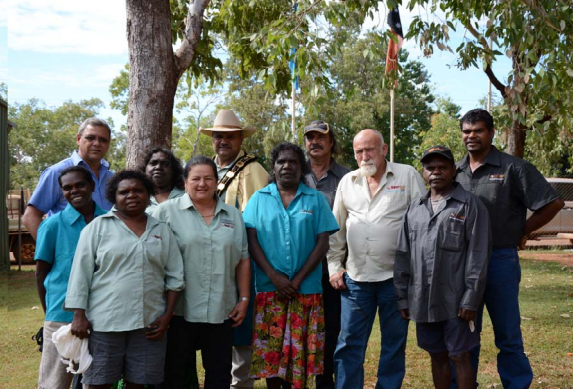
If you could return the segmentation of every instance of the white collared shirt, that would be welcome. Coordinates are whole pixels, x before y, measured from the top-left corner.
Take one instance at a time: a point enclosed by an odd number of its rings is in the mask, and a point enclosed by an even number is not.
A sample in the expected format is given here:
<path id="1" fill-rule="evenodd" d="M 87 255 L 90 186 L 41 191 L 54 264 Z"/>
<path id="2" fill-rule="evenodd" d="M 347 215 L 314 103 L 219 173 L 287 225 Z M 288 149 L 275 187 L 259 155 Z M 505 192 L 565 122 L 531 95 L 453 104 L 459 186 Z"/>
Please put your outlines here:
<path id="1" fill-rule="evenodd" d="M 344 176 L 339 184 L 334 203 L 333 212 L 341 230 L 330 236 L 330 249 L 327 256 L 330 275 L 345 269 L 352 280 L 362 282 L 375 282 L 387 280 L 393 277 L 394 260 L 398 235 L 402 225 L 402 221 L 409 205 L 413 200 L 422 196 L 425 192 L 424 180 L 412 166 L 388 162 L 378 189 L 371 198 L 367 180 L 358 169 Z M 346 250 L 348 244 L 348 256 L 346 265 L 343 265 Z"/>

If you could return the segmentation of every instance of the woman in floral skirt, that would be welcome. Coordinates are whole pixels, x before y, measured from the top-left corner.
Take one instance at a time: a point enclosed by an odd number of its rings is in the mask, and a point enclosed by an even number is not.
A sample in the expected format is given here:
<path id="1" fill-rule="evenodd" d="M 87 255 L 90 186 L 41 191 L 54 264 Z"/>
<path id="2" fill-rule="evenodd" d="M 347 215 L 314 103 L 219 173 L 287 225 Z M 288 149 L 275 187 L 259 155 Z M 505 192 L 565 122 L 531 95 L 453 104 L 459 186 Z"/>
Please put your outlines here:
<path id="1" fill-rule="evenodd" d="M 268 388 L 280 388 L 285 381 L 297 389 L 314 387 L 315 376 L 323 372 L 324 320 L 320 264 L 329 247 L 328 236 L 339 229 L 327 202 L 321 193 L 306 186 L 303 182 L 307 167 L 303 151 L 294 144 L 285 142 L 278 145 L 271 152 L 273 169 L 268 186 L 255 193 L 248 203 L 243 215 L 247 231 L 250 253 L 255 262 L 256 284 L 255 319 L 253 334 L 253 352 L 251 374 L 252 378 L 266 378 Z"/>

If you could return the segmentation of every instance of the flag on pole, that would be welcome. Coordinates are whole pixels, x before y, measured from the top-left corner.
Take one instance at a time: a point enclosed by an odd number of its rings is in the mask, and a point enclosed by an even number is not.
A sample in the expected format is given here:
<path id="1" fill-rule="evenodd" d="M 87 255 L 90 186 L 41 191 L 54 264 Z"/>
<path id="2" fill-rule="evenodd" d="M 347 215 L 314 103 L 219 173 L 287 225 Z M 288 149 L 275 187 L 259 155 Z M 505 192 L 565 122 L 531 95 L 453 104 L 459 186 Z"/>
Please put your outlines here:
<path id="1" fill-rule="evenodd" d="M 403 45 L 404 40 L 404 36 L 398 8 L 395 8 L 390 11 L 388 15 L 387 22 L 391 30 L 391 33 L 395 35 L 397 39 L 397 43 L 392 39 L 389 40 L 386 61 L 386 66 L 385 73 L 388 74 L 394 70 L 398 68 L 398 53 L 400 49 Z"/>
<path id="2" fill-rule="evenodd" d="M 295 75 L 296 65 L 296 61 L 293 59 L 289 61 L 289 67 L 291 72 L 293 85 L 294 89 L 297 90 L 299 89 L 299 77 Z M 293 58 L 296 53 L 297 49 L 297 48 L 292 47 L 294 48 L 291 48 L 291 55 L 293 55 Z M 296 13 L 297 9 L 297 3 L 295 2 L 293 6 L 293 12 Z"/>

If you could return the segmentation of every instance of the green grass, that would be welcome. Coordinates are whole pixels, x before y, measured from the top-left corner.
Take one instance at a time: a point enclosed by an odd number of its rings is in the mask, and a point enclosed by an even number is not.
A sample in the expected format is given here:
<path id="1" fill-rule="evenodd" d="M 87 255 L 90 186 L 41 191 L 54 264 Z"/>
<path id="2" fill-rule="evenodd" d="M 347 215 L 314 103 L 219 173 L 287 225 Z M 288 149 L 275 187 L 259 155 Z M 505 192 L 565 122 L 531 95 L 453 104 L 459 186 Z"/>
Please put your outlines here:
<path id="1" fill-rule="evenodd" d="M 521 305 L 522 327 L 526 350 L 534 369 L 534 380 L 532 388 L 564 389 L 573 387 L 573 354 L 573 337 L 573 269 L 554 263 L 522 259 Z M 41 309 L 31 309 L 40 306 L 35 288 L 34 273 L 29 271 L 13 272 L 0 277 L 0 352 L 0 388 L 11 389 L 27 389 L 35 387 L 40 356 L 36 346 L 30 338 L 42 326 L 43 314 Z M 429 359 L 428 355 L 416 346 L 414 327 L 411 323 L 407 349 L 407 372 L 403 387 L 415 389 L 432 387 Z M 497 350 L 494 345 L 491 324 L 486 315 L 482 337 L 482 355 L 479 376 L 480 388 L 501 388 L 495 365 Z M 376 322 L 366 355 L 365 371 L 366 387 L 373 388 L 376 380 L 376 372 L 380 346 L 380 333 Z M 261 382 L 255 387 L 263 389 L 265 383 Z"/>

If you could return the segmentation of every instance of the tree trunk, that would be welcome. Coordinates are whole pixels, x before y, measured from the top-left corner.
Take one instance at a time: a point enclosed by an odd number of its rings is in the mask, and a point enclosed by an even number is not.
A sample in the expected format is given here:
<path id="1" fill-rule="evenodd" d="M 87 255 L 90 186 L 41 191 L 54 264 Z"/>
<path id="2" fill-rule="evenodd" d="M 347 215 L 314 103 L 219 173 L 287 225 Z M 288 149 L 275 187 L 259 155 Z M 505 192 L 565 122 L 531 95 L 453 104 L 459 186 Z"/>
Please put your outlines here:
<path id="1" fill-rule="evenodd" d="M 507 152 L 511 155 L 521 158 L 523 158 L 526 138 L 526 132 L 527 128 L 517 120 L 514 120 L 512 124 L 512 128 L 509 130 L 507 142 Z"/>
<path id="2" fill-rule="evenodd" d="M 127 0 L 127 32 L 130 68 L 129 77 L 129 96 L 126 159 L 126 168 L 136 168 L 140 162 L 146 150 L 153 146 L 171 148 L 173 112 L 175 94 L 179 77 L 173 51 L 171 29 L 171 14 L 169 0 Z"/>

